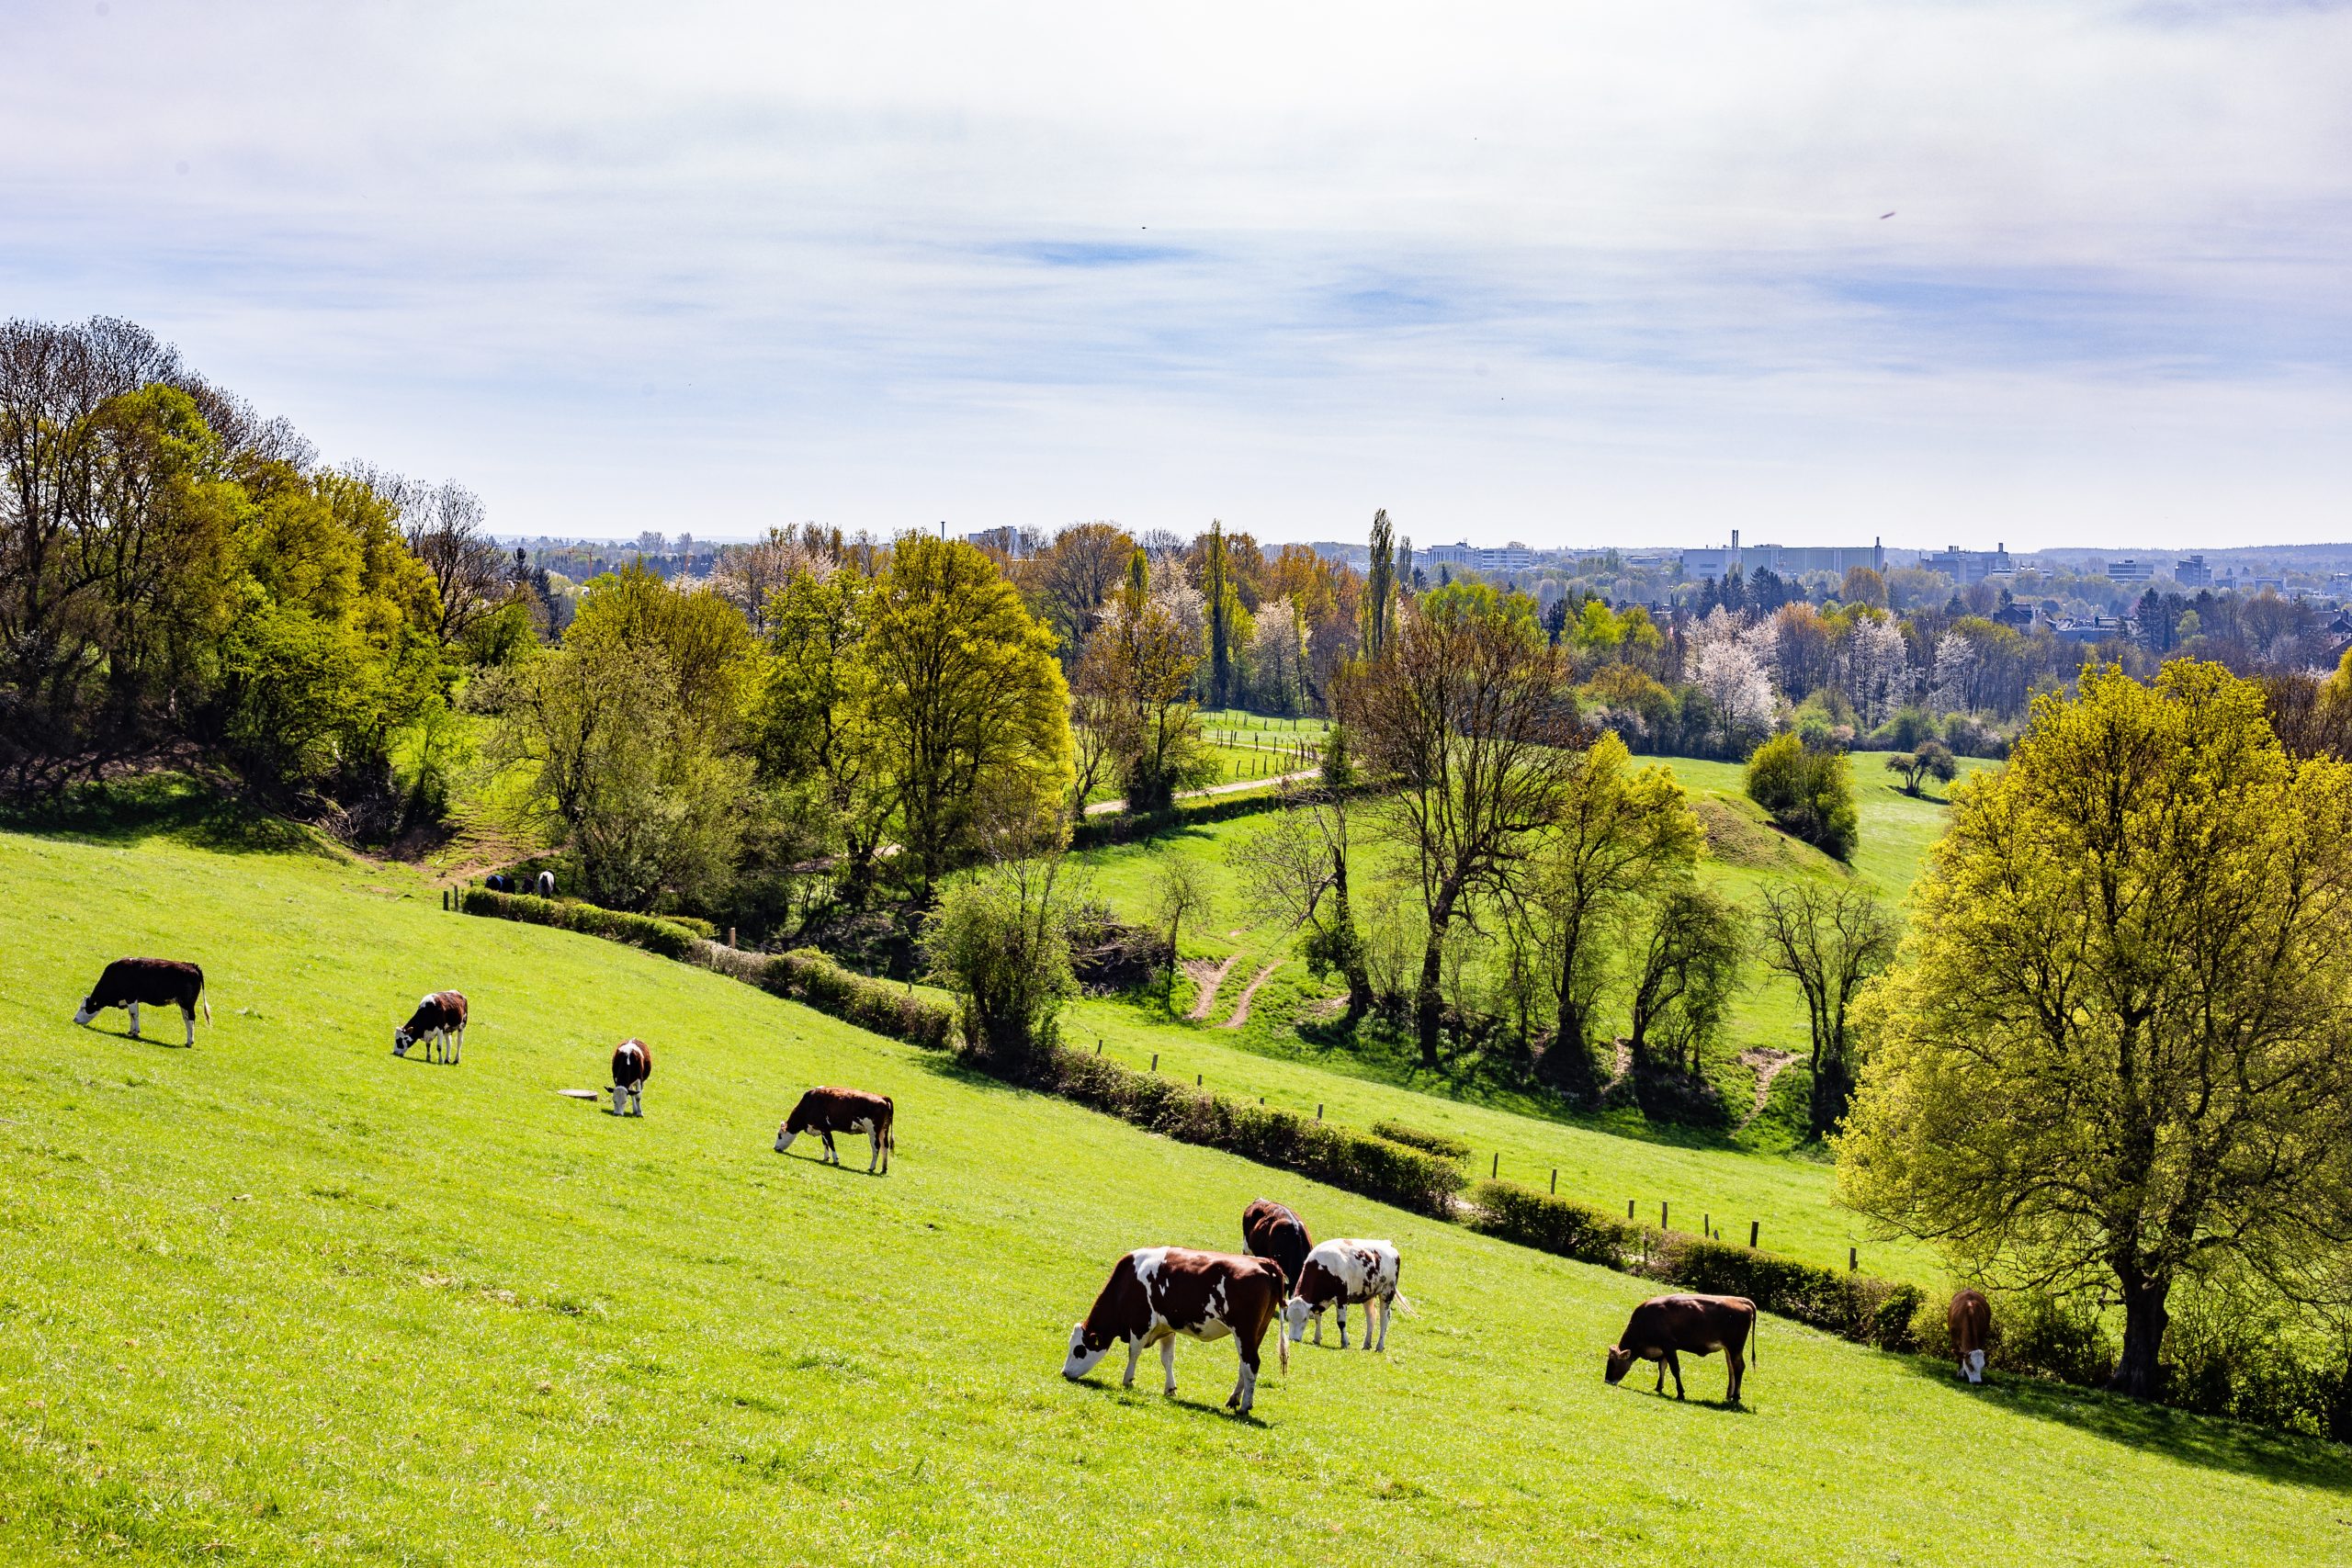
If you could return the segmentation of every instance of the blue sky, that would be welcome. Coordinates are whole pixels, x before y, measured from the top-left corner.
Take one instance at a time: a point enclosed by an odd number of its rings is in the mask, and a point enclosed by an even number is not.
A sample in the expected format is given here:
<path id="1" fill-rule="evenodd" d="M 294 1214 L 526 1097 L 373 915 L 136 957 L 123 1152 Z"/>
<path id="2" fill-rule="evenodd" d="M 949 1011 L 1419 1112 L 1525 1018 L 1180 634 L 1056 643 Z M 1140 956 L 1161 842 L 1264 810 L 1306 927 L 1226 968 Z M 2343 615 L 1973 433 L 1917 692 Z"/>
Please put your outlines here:
<path id="1" fill-rule="evenodd" d="M 1755 540 L 2154 547 L 2352 537 L 2352 7 L 2329 5 L 1858 4 L 1194 6 L 1141 16 L 1101 6 L 322 6 L 0 0 L 0 313 L 133 316 L 326 452 L 478 488 L 502 532 L 729 535 L 809 517 L 867 529 L 1114 519 L 1192 532 L 1215 516 L 1269 538 L 1357 537 L 1381 505 L 1414 537 L 1561 544 Z"/>

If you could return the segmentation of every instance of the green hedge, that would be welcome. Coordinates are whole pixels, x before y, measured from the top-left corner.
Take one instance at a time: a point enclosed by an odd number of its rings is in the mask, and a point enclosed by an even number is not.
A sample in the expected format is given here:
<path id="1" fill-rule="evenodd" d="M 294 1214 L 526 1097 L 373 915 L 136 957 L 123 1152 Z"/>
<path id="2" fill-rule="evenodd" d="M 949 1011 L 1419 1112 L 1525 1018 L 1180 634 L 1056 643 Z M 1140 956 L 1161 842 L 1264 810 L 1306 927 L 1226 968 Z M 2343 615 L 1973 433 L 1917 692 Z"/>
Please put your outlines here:
<path id="1" fill-rule="evenodd" d="M 1248 1103 L 1137 1069 L 1102 1056 L 1061 1048 L 1050 1054 L 1036 1070 L 1035 1087 L 1176 1139 L 1295 1171 L 1341 1189 L 1432 1216 L 1450 1219 L 1466 1179 L 1454 1165 L 1385 1139 L 1282 1110 Z"/>
<path id="2" fill-rule="evenodd" d="M 1424 1131 L 1396 1121 L 1381 1120 L 1372 1124 L 1374 1134 L 1388 1141 L 1412 1147 L 1443 1159 L 1459 1162 L 1468 1158 L 1472 1148 L 1467 1142 L 1449 1135 Z"/>
<path id="3" fill-rule="evenodd" d="M 909 987 L 855 974 L 818 950 L 803 948 L 767 959 L 755 983 L 775 994 L 798 1000 L 820 1011 L 873 1032 L 931 1050 L 950 1049 L 957 1029 L 954 1010 L 910 991 Z"/>
<path id="4" fill-rule="evenodd" d="M 1584 1203 L 1548 1195 L 1509 1181 L 1486 1181 L 1470 1192 L 1474 1227 L 1506 1240 L 1599 1266 L 1637 1273 L 1695 1292 L 1748 1297 L 1761 1310 L 1792 1318 L 1857 1342 L 1896 1350 L 1913 1348 L 1913 1320 L 1925 1297 L 1916 1286 L 1826 1268 L 1744 1247 L 1641 1225 Z"/>
<path id="5" fill-rule="evenodd" d="M 474 886 L 465 892 L 460 907 L 468 913 L 558 928 L 634 945 L 673 959 L 691 959 L 700 939 L 687 928 L 673 921 L 606 909 L 591 904 L 547 899 L 529 895 L 506 894 Z"/>

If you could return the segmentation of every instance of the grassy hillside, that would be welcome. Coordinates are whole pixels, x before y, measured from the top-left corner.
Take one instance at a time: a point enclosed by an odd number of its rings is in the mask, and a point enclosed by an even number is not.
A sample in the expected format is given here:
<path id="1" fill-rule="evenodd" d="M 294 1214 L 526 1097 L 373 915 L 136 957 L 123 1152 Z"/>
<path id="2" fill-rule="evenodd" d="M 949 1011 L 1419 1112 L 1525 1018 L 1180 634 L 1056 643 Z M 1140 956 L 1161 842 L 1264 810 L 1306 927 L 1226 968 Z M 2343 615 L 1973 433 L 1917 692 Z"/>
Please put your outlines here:
<path id="1" fill-rule="evenodd" d="M 0 1559 L 28 1562 L 1260 1562 L 1344 1553 L 1404 1562 L 2319 1562 L 2345 1554 L 2342 1452 L 2040 1386 L 1960 1387 L 1942 1371 L 1767 1322 L 1746 1413 L 1717 1409 L 1721 1365 L 1698 1368 L 1690 1405 L 1601 1383 L 1599 1357 L 1642 1286 L 1409 1217 L 1001 1087 L 712 976 L 568 933 L 448 915 L 404 872 L 247 848 L 254 835 L 201 822 L 171 834 L 0 838 L 8 960 L 0 983 Z M 1381 1358 L 1308 1348 L 1261 1385 L 1258 1422 L 1223 1416 L 1234 1359 L 1224 1346 L 1179 1350 L 1180 1400 L 1057 1378 L 1064 1337 L 1120 1250 L 1150 1242 L 1231 1246 L 1244 1201 L 1265 1191 L 1295 1201 L 1320 1233 L 1394 1235 L 1415 1303 Z M 101 962 L 129 952 L 186 956 L 207 965 L 216 1021 L 188 1052 L 68 1021 Z M 800 1087 L 858 1083 L 899 1099 L 899 1166 L 883 1180 L 771 1152 L 773 1129 Z M 466 988 L 478 1019 L 460 1067 L 393 1060 L 388 1034 L 424 989 Z M 644 1120 L 618 1121 L 553 1091 L 603 1084 L 611 1043 L 636 1032 L 658 1052 Z"/>

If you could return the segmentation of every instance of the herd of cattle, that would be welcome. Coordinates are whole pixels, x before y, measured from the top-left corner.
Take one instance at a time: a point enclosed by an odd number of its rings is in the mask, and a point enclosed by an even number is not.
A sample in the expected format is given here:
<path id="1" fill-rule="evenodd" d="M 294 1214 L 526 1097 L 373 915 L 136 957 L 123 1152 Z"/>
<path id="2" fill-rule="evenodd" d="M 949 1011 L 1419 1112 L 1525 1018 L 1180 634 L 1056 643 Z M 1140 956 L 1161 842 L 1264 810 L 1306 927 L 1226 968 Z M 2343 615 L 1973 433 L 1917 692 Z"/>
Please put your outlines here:
<path id="1" fill-rule="evenodd" d="M 1303 1222 L 1285 1205 L 1261 1198 L 1242 1216 L 1243 1252 L 1229 1254 L 1168 1247 L 1141 1247 L 1120 1258 L 1086 1317 L 1071 1328 L 1063 1375 L 1074 1382 L 1089 1373 L 1119 1340 L 1128 1347 L 1123 1386 L 1131 1387 L 1142 1354 L 1159 1348 L 1166 1395 L 1173 1395 L 1175 1337 L 1208 1341 L 1234 1337 L 1241 1365 L 1227 1407 L 1246 1416 L 1252 1406 L 1264 1337 L 1273 1329 L 1281 1365 L 1287 1371 L 1290 1344 L 1312 1334 L 1320 1345 L 1324 1313 L 1334 1308 L 1340 1348 L 1347 1348 L 1347 1308 L 1363 1307 L 1363 1348 L 1381 1352 L 1396 1309 L 1412 1310 L 1400 1287 L 1401 1258 L 1389 1240 L 1342 1238 L 1315 1244 Z M 1657 1362 L 1657 1393 L 1669 1372 L 1684 1398 L 1679 1355 L 1725 1354 L 1728 1404 L 1739 1404 L 1745 1369 L 1753 1353 L 1758 1308 L 1746 1297 L 1680 1293 L 1656 1297 L 1638 1305 L 1605 1360 L 1605 1380 L 1616 1386 L 1637 1359 Z M 128 957 L 109 963 L 74 1016 L 84 1025 L 107 1008 L 127 1009 L 131 1039 L 141 1038 L 140 1007 L 177 1007 L 192 1048 L 198 1010 L 211 1022 L 202 970 L 191 962 Z M 834 1134 L 864 1134 L 870 1142 L 868 1174 L 887 1174 L 895 1144 L 893 1100 L 864 1090 L 824 1087 L 808 1089 L 779 1128 L 774 1147 L 782 1154 L 805 1132 L 820 1135 L 825 1162 L 840 1165 Z M 428 1061 L 458 1064 L 469 1012 L 464 994 L 452 990 L 429 993 L 392 1035 L 395 1057 L 424 1043 Z M 1982 1382 L 1990 1331 L 1990 1304 L 1981 1292 L 1964 1288 L 1951 1302 L 1946 1322 L 1961 1375 L 1973 1384 Z M 632 1037 L 615 1048 L 612 1062 L 612 1114 L 642 1116 L 641 1093 L 652 1072 L 651 1048 Z"/>

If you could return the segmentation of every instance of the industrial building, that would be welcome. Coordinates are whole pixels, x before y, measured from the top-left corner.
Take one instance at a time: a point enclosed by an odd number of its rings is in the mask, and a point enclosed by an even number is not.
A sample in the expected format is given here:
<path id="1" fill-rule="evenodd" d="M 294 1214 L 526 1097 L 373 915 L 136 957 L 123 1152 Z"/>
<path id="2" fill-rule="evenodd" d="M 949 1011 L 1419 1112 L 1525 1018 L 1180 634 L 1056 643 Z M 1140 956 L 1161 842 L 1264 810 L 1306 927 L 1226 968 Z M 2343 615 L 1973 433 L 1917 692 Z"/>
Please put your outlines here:
<path id="1" fill-rule="evenodd" d="M 1767 544 L 1742 547 L 1738 530 L 1733 530 L 1728 547 L 1685 549 L 1679 555 L 1682 575 L 1687 579 L 1724 579 L 1736 570 L 1747 577 L 1766 570 L 1786 578 L 1818 572 L 1839 576 L 1855 566 L 1883 571 L 1886 565 L 1883 540 L 1875 539 L 1871 547 L 1792 547 Z"/>

